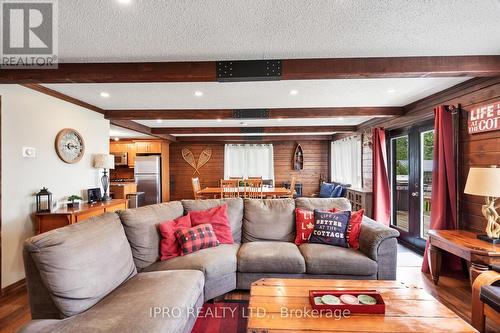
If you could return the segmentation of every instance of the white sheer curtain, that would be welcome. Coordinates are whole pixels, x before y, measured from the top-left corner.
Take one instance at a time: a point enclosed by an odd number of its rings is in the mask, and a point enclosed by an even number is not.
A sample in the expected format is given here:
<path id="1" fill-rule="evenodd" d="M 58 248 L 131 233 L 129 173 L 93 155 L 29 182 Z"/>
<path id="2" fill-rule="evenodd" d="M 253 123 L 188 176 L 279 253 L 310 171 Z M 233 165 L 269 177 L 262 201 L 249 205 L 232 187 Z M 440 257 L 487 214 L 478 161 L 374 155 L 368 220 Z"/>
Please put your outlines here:
<path id="1" fill-rule="evenodd" d="M 362 157 L 361 136 L 353 136 L 347 138 L 335 141 L 331 143 L 331 181 L 340 182 L 340 183 L 349 184 L 354 188 L 362 188 L 362 169 L 361 171 L 362 163 L 361 159 Z"/>
<path id="2" fill-rule="evenodd" d="M 274 180 L 273 144 L 225 144 L 224 165 L 224 178 L 227 179 L 230 177 L 241 177 L 246 178 L 254 176 L 262 176 L 263 179 L 269 179 Z"/>

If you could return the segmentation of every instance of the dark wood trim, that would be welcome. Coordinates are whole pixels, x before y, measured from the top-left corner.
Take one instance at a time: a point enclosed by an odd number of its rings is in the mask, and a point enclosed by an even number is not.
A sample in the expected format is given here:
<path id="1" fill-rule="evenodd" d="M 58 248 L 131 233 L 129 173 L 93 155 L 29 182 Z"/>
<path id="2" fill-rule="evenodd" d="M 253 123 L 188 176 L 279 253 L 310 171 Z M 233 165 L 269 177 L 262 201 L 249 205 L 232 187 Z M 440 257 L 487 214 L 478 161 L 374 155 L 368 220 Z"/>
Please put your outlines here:
<path id="1" fill-rule="evenodd" d="M 294 59 L 282 60 L 281 80 L 318 79 L 386 78 L 443 77 L 458 77 L 462 76 L 479 77 L 500 76 L 500 55 L 476 55 L 474 56 L 445 56 L 399 57 L 347 58 Z M 5 69 L 0 72 L 0 83 L 117 83 L 140 82 L 216 82 L 216 61 L 206 61 L 204 62 L 178 62 L 114 63 L 60 63 L 57 69 Z"/>
<path id="2" fill-rule="evenodd" d="M 325 140 L 330 141 L 332 137 L 331 135 L 307 135 L 301 136 L 295 135 L 263 136 L 258 136 L 252 135 L 254 136 L 193 136 L 177 137 L 177 142 L 243 142 L 250 143 L 267 142 L 290 141 L 298 141 L 302 140 L 313 141 L 318 141 Z"/>
<path id="3" fill-rule="evenodd" d="M 244 133 L 307 133 L 311 132 L 312 133 L 316 132 L 320 133 L 333 132 L 355 132 L 358 126 L 278 126 L 274 127 L 201 127 L 177 128 L 152 128 L 152 134 L 169 134 L 173 135 L 182 134 L 221 134 Z"/>
<path id="4" fill-rule="evenodd" d="M 152 129 L 149 127 L 130 120 L 111 120 L 110 123 L 116 126 L 135 131 L 141 133 L 149 135 L 155 137 L 173 142 L 177 141 L 175 140 L 177 139 L 173 136 L 168 134 L 158 134 L 152 133 Z"/>
<path id="5" fill-rule="evenodd" d="M 87 103 L 78 99 L 69 96 L 54 90 L 38 84 L 23 84 L 24 87 L 40 92 L 45 94 L 62 100 L 76 105 L 105 115 L 105 110 L 93 105 Z"/>
<path id="6" fill-rule="evenodd" d="M 340 116 L 346 117 L 353 116 L 390 117 L 399 116 L 403 114 L 403 109 L 400 107 L 322 107 L 318 108 L 277 108 L 269 109 L 269 119 L 315 118 L 324 118 Z M 165 120 L 188 119 L 234 119 L 233 114 L 233 109 L 160 109 L 155 110 L 147 109 L 138 109 L 136 110 L 106 110 L 105 116 L 107 119 L 134 120 L 146 120 L 161 119 Z"/>
<path id="7" fill-rule="evenodd" d="M 1 289 L 1 297 L 4 297 L 17 292 L 20 291 L 25 291 L 26 289 L 26 282 L 25 278 L 22 279 L 16 282 Z"/>
<path id="8" fill-rule="evenodd" d="M 2 211 L 3 213 L 2 206 L 2 174 L 2 134 L 2 97 L 0 94 L 0 290 L 1 288 L 1 284 L 3 272 L 2 271 Z"/>

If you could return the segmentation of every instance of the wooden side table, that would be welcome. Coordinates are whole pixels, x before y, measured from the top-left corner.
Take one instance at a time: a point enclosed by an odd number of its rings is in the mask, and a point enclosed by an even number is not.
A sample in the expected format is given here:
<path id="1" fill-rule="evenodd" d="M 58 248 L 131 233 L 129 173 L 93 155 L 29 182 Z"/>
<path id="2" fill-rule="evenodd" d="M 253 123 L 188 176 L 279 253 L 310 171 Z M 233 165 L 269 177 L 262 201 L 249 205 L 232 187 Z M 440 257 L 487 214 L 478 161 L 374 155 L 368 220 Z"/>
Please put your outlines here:
<path id="1" fill-rule="evenodd" d="M 472 284 L 477 276 L 484 271 L 490 270 L 490 266 L 496 264 L 500 264 L 500 246 L 483 241 L 476 238 L 477 234 L 469 231 L 461 230 L 429 230 L 429 242 L 428 257 L 430 270 L 433 281 L 437 285 L 439 280 L 442 258 L 442 252 L 449 252 L 467 261 L 470 265 L 469 272 L 471 283 Z"/>

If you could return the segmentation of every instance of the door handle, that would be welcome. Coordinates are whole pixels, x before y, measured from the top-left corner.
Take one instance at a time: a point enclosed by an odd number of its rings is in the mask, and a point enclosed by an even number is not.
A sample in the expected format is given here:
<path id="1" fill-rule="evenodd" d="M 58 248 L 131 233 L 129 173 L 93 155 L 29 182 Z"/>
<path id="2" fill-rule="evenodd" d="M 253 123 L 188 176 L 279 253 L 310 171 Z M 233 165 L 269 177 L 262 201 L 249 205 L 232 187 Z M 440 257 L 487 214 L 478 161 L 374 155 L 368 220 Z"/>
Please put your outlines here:
<path id="1" fill-rule="evenodd" d="M 414 197 L 418 197 L 419 196 L 419 192 L 413 192 L 410 194 Z"/>

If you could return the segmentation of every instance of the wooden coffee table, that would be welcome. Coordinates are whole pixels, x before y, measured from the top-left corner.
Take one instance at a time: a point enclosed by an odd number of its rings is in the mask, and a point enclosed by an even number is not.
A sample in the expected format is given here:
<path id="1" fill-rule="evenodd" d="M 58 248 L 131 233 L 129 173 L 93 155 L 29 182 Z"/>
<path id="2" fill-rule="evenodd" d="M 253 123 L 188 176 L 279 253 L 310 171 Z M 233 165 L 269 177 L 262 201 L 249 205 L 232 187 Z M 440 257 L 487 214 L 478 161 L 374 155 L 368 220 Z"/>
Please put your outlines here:
<path id="1" fill-rule="evenodd" d="M 300 332 L 429 332 L 477 332 L 474 328 L 422 289 L 408 286 L 400 282 L 392 281 L 360 280 L 278 279 L 262 279 L 252 284 L 250 294 L 248 328 L 247 333 Z M 353 314 L 348 318 L 337 319 L 321 316 L 317 318 L 301 315 L 304 311 L 312 309 L 309 302 L 309 290 L 318 289 L 376 289 L 381 293 L 386 305 L 386 315 L 359 315 Z"/>

